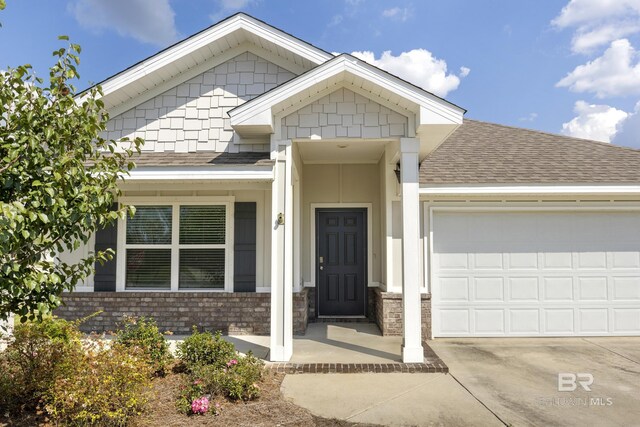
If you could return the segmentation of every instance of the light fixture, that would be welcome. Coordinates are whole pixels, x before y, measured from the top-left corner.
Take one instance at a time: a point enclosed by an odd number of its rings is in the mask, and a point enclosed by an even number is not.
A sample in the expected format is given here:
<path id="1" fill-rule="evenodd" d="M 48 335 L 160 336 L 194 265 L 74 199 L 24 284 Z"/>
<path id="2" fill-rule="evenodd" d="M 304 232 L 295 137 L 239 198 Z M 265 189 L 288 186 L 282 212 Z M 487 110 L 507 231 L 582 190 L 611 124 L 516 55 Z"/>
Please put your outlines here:
<path id="1" fill-rule="evenodd" d="M 400 163 L 398 162 L 394 171 L 399 185 L 400 183 L 401 185 L 401 170 Z"/>

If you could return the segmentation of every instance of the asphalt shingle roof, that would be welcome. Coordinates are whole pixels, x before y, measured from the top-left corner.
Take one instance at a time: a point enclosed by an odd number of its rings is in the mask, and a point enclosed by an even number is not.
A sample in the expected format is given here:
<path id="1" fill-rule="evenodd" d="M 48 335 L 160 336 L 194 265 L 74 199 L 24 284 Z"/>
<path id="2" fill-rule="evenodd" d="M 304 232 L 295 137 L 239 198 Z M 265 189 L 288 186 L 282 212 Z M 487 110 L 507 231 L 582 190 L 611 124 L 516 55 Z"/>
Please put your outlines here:
<path id="1" fill-rule="evenodd" d="M 270 158 L 270 153 L 266 152 L 246 152 L 236 153 L 198 152 L 186 153 L 164 152 L 141 152 L 143 153 L 133 155 L 132 159 L 138 167 L 171 166 L 271 166 L 273 162 Z"/>
<path id="2" fill-rule="evenodd" d="M 420 166 L 420 183 L 430 185 L 523 184 L 640 184 L 640 150 L 617 146 L 605 143 L 574 138 L 536 131 L 465 119 L 462 125 L 444 142 L 424 159 Z"/>

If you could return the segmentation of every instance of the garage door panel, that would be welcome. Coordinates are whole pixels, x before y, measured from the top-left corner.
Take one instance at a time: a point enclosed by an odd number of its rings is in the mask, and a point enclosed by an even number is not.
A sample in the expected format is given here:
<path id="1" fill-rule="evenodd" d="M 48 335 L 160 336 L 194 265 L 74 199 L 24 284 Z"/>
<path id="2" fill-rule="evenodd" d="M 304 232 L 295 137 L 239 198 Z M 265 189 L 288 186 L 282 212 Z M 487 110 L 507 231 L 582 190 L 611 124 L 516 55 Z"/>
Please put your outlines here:
<path id="1" fill-rule="evenodd" d="M 640 328 L 640 308 L 620 308 L 618 309 L 613 309 L 613 333 L 636 333 Z"/>
<path id="2" fill-rule="evenodd" d="M 538 266 L 538 254 L 534 252 L 521 252 L 519 253 L 510 253 L 506 254 L 508 261 L 508 268 L 516 270 L 519 269 L 536 269 Z"/>
<path id="3" fill-rule="evenodd" d="M 442 302 L 465 302 L 469 301 L 469 279 L 466 277 L 444 277 L 440 279 L 441 290 L 442 288 L 441 299 Z"/>
<path id="4" fill-rule="evenodd" d="M 606 334 L 609 330 L 609 310 L 605 308 L 584 308 L 579 310 L 579 330 L 584 334 Z"/>
<path id="5" fill-rule="evenodd" d="M 537 335 L 541 333 L 540 324 L 539 309 L 510 309 L 509 311 L 510 327 L 509 332 L 518 335 Z"/>
<path id="6" fill-rule="evenodd" d="M 543 277 L 544 294 L 543 299 L 550 302 L 555 301 L 566 301 L 570 302 L 574 300 L 573 277 Z"/>
<path id="7" fill-rule="evenodd" d="M 469 309 L 444 309 L 439 311 L 439 323 L 441 326 L 442 335 L 470 335 L 471 331 L 469 319 Z"/>
<path id="8" fill-rule="evenodd" d="M 448 270 L 465 269 L 469 267 L 468 260 L 468 253 L 447 253 L 438 258 L 438 265 L 439 269 L 443 270 Z"/>
<path id="9" fill-rule="evenodd" d="M 507 212 L 474 212 L 436 213 L 433 217 L 433 271 L 432 300 L 435 336 L 559 336 L 582 335 L 640 335 L 640 212 Z"/>
<path id="10" fill-rule="evenodd" d="M 608 299 L 607 277 L 578 277 L 579 300 L 586 301 L 607 301 Z"/>
<path id="11" fill-rule="evenodd" d="M 555 309 L 543 308 L 544 329 L 544 333 L 548 335 L 573 335 L 575 331 L 574 322 L 574 309 L 568 308 L 561 308 Z"/>
<path id="12" fill-rule="evenodd" d="M 505 315 L 503 309 L 474 309 L 474 318 L 475 334 L 490 335 L 504 335 L 505 331 Z"/>
<path id="13" fill-rule="evenodd" d="M 573 257 L 571 252 L 546 252 L 541 254 L 543 262 L 542 263 L 542 268 L 550 270 L 563 269 L 572 269 L 573 265 Z"/>
<path id="14" fill-rule="evenodd" d="M 624 251 L 615 251 L 611 253 L 611 260 L 612 268 L 617 269 L 636 269 L 640 268 L 640 252 Z"/>
<path id="15" fill-rule="evenodd" d="M 509 280 L 509 295 L 508 299 L 512 301 L 539 301 L 538 277 L 511 277 Z"/>
<path id="16" fill-rule="evenodd" d="M 474 297 L 475 301 L 504 302 L 505 298 L 504 293 L 504 279 L 501 277 L 476 277 L 474 280 Z"/>
<path id="17" fill-rule="evenodd" d="M 474 262 L 473 267 L 476 269 L 503 269 L 503 253 L 476 253 L 473 258 Z"/>
<path id="18" fill-rule="evenodd" d="M 613 277 L 613 300 L 623 300 L 640 301 L 640 276 L 636 277 Z"/>
<path id="19" fill-rule="evenodd" d="M 580 252 L 577 254 L 578 258 L 578 268 L 585 269 L 607 269 L 607 252 Z"/>

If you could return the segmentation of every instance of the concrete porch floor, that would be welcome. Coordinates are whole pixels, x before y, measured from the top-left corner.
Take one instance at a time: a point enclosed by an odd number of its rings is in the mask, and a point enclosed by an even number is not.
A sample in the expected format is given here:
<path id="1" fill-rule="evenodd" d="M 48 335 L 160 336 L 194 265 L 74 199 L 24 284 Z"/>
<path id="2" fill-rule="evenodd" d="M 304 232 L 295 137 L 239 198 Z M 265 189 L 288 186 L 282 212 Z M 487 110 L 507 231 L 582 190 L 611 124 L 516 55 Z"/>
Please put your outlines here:
<path id="1" fill-rule="evenodd" d="M 305 335 L 297 335 L 293 337 L 293 356 L 290 362 L 295 363 L 401 363 L 401 337 L 383 337 L 376 324 L 370 323 L 310 323 Z M 258 357 L 268 360 L 269 346 L 269 336 L 238 335 L 226 337 L 233 343 L 240 352 L 245 353 L 250 350 Z"/>

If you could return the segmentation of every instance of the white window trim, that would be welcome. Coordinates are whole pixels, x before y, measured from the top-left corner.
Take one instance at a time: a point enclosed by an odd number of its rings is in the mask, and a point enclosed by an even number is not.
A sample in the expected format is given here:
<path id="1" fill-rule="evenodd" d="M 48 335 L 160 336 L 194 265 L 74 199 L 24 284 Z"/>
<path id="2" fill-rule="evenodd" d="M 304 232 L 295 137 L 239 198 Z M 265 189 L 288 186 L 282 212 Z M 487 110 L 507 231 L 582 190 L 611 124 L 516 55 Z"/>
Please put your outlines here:
<path id="1" fill-rule="evenodd" d="M 209 197 L 160 197 L 119 197 L 119 204 L 124 205 L 142 206 L 147 205 L 172 206 L 172 243 L 168 245 L 155 245 L 158 249 L 167 248 L 172 249 L 171 256 L 171 289 L 156 288 L 138 289 L 126 289 L 126 248 L 140 246 L 148 247 L 148 245 L 126 245 L 126 219 L 118 219 L 116 282 L 116 291 L 121 292 L 233 292 L 234 274 L 234 207 L 235 197 L 231 196 Z M 195 249 L 204 248 L 225 248 L 225 278 L 224 289 L 179 289 L 179 248 L 191 248 Z M 179 245 L 179 207 L 185 205 L 225 205 L 225 228 L 226 238 L 225 244 L 205 245 Z"/>

